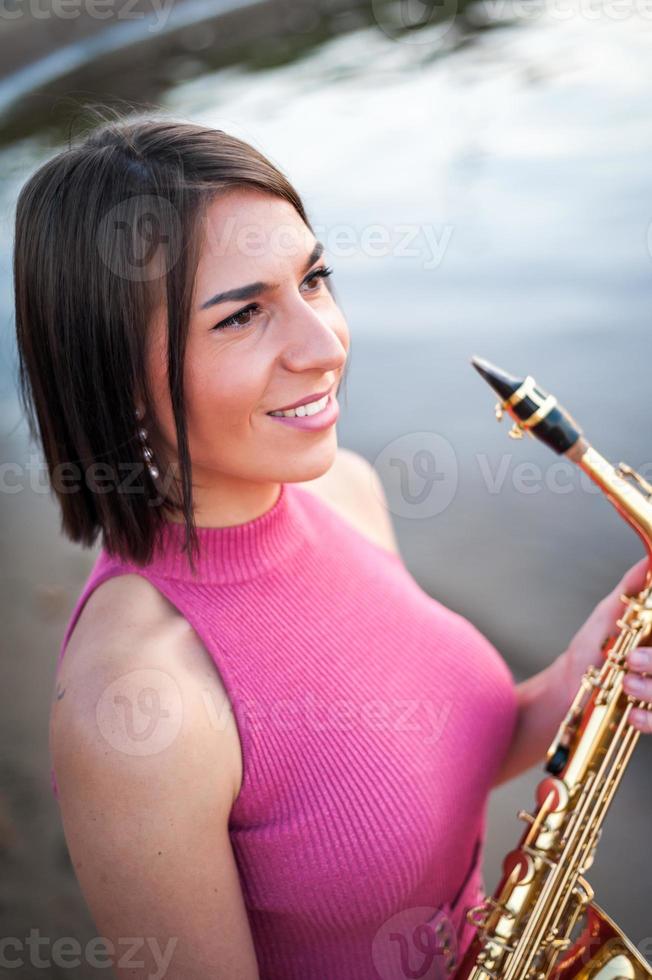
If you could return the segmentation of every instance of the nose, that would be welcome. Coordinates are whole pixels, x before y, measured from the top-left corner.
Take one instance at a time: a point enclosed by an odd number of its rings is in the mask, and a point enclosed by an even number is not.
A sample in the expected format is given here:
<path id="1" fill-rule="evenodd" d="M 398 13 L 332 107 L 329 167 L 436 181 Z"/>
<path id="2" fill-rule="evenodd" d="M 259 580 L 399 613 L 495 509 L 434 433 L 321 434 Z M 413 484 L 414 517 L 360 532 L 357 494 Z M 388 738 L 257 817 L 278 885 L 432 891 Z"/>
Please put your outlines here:
<path id="1" fill-rule="evenodd" d="M 344 333 L 343 316 L 335 304 L 329 304 L 328 308 L 317 309 L 299 297 L 287 312 L 283 330 L 283 346 L 279 360 L 286 369 L 297 373 L 312 369 L 323 372 L 330 371 L 338 371 L 346 361 L 347 352 L 340 335 Z"/>

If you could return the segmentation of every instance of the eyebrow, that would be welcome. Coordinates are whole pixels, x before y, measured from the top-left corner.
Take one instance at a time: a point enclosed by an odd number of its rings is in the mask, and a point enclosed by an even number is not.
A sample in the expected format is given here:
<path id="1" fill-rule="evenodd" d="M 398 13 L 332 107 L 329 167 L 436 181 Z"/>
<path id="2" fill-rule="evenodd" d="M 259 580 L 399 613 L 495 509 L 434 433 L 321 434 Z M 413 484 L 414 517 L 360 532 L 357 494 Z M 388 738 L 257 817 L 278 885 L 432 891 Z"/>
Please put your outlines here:
<path id="1" fill-rule="evenodd" d="M 276 289 L 276 285 L 266 283 L 258 281 L 246 285 L 221 292 L 216 294 L 202 304 L 198 309 L 201 311 L 213 306 L 223 303 L 233 301 L 247 300 L 255 297 L 265 291 Z M 322 254 L 324 250 L 324 246 L 321 242 L 317 241 L 304 267 L 303 272 L 307 272 Z"/>

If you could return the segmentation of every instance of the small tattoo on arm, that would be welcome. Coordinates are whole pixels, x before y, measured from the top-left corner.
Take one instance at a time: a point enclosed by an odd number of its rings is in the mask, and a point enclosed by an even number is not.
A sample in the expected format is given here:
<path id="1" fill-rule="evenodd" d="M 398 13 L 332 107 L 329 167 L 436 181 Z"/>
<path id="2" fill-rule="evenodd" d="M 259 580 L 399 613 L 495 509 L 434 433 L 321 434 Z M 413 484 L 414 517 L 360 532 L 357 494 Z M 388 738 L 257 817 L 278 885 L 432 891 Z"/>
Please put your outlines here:
<path id="1" fill-rule="evenodd" d="M 59 685 L 57 685 L 56 696 L 57 701 L 62 699 L 65 693 L 65 688 L 66 687 L 62 688 L 61 689 Z"/>

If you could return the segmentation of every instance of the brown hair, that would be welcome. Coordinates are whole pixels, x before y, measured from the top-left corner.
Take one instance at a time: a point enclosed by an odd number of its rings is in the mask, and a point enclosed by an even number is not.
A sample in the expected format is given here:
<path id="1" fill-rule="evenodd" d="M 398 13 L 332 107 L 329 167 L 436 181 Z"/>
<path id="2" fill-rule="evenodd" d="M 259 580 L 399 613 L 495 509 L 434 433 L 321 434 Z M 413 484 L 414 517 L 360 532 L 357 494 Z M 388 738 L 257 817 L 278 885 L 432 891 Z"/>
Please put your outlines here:
<path id="1" fill-rule="evenodd" d="M 76 145 L 70 145 L 41 166 L 21 188 L 16 211 L 14 265 L 15 312 L 19 361 L 19 393 L 33 440 L 41 440 L 52 486 L 62 509 L 62 533 L 89 548 L 101 530 L 106 550 L 142 565 L 150 561 L 156 532 L 165 519 L 159 508 L 182 511 L 186 529 L 185 546 L 191 565 L 198 546 L 193 515 L 191 469 L 184 408 L 183 367 L 192 291 L 199 257 L 199 224 L 208 202 L 222 191 L 236 187 L 254 188 L 287 199 L 312 231 L 300 197 L 283 174 L 253 146 L 221 130 L 155 116 L 107 119 L 95 110 L 100 120 Z M 159 492 L 144 463 L 133 409 L 138 396 L 144 405 L 150 443 L 156 445 L 155 417 L 145 369 L 147 324 L 160 300 L 167 306 L 168 378 L 177 438 L 181 500 Z M 154 231 L 158 273 L 152 277 L 153 251 L 143 261 L 134 254 Z M 98 486 L 96 474 L 105 482 L 107 473 L 119 480 Z M 71 469 L 81 479 L 71 492 Z"/>

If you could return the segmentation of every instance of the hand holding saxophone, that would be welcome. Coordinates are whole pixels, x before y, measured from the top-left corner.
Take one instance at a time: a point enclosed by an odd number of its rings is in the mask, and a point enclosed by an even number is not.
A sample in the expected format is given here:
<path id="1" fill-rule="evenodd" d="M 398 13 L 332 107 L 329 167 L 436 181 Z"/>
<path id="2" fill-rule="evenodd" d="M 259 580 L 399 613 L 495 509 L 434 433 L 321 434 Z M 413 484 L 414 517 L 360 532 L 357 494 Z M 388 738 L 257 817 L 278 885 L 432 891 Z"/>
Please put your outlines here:
<path id="1" fill-rule="evenodd" d="M 584 672 L 592 665 L 599 667 L 603 665 L 605 640 L 614 634 L 623 609 L 622 594 L 637 595 L 644 587 L 648 561 L 647 556 L 631 567 L 624 575 L 616 587 L 601 600 L 574 636 L 565 653 L 568 702 L 573 698 Z M 627 668 L 623 683 L 625 691 L 639 699 L 652 702 L 652 646 L 642 644 L 630 652 L 626 660 Z M 630 723 L 643 733 L 652 733 L 652 712 L 643 708 L 633 708 L 629 716 Z"/>

